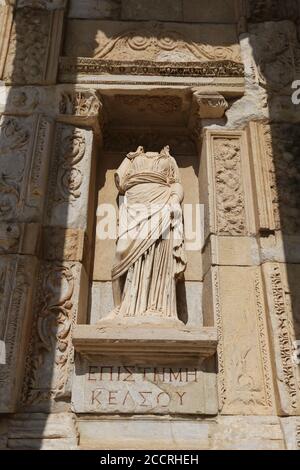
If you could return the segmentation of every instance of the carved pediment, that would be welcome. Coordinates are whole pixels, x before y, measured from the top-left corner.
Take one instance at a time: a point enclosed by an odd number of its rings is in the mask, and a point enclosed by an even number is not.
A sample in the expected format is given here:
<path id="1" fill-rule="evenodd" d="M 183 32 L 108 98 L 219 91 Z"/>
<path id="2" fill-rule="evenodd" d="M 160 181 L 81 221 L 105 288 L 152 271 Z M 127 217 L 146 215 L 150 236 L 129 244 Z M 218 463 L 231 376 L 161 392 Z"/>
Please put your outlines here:
<path id="1" fill-rule="evenodd" d="M 205 43 L 201 44 L 189 40 L 175 30 L 163 30 L 156 25 L 151 29 L 142 29 L 130 30 L 108 39 L 100 30 L 97 35 L 96 40 L 98 44 L 94 52 L 94 58 L 100 59 L 127 60 L 133 60 L 166 61 L 186 62 L 214 60 L 225 60 L 240 61 L 240 56 L 235 46 L 213 46 Z"/>

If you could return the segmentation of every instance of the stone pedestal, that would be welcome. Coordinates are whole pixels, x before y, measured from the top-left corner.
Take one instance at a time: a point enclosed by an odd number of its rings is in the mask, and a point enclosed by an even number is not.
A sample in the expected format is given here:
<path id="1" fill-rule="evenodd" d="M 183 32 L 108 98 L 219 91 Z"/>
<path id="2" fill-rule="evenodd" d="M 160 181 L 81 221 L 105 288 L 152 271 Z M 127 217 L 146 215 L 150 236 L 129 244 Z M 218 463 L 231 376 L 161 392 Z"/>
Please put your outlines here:
<path id="1" fill-rule="evenodd" d="M 164 325 L 143 324 L 135 326 L 101 323 L 97 325 L 82 325 L 76 327 L 73 338 L 75 349 L 79 352 L 76 356 L 72 398 L 73 409 L 76 413 L 121 414 L 131 413 L 136 414 L 174 414 L 217 415 L 218 407 L 216 388 L 216 376 L 213 357 L 217 346 L 217 333 L 215 328 L 189 329 L 182 324 L 173 329 Z"/>

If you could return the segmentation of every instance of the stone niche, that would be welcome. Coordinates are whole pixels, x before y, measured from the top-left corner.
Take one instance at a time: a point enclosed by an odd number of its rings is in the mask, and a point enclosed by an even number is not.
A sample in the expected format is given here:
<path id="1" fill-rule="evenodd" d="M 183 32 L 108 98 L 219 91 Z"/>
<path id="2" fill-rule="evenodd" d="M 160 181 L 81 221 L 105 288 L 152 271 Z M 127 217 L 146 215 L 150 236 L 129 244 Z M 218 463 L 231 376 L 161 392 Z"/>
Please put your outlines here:
<path id="1" fill-rule="evenodd" d="M 220 95 L 200 95 L 197 90 L 185 89 L 179 90 L 154 90 L 143 92 L 132 89 L 102 91 L 103 145 L 98 158 L 94 218 L 94 249 L 91 266 L 88 316 L 74 330 L 73 343 L 77 352 L 72 397 L 73 408 L 76 413 L 117 414 L 129 413 L 142 414 L 174 414 L 215 415 L 218 411 L 216 380 L 216 362 L 217 332 L 210 309 L 202 310 L 203 273 L 202 268 L 202 218 L 199 191 L 200 152 L 195 132 L 202 117 L 215 118 L 216 122 L 221 121 L 227 106 L 226 100 Z M 111 273 L 115 250 L 116 239 L 102 237 L 101 224 L 109 204 L 117 210 L 118 204 L 118 192 L 114 183 L 114 174 L 128 152 L 133 152 L 141 144 L 146 151 L 158 152 L 167 145 L 178 166 L 184 191 L 184 210 L 191 211 L 194 231 L 185 227 L 187 266 L 183 279 L 176 284 L 178 323 L 144 321 L 123 323 L 105 318 L 113 309 L 113 293 Z"/>

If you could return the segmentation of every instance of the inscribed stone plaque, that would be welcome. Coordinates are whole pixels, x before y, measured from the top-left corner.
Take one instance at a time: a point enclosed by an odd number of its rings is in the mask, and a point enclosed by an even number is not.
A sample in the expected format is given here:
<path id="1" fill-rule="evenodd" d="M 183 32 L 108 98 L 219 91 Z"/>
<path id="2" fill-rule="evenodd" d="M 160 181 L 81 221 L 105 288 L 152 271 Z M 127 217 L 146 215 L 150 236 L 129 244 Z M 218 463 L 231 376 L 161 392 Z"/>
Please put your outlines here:
<path id="1" fill-rule="evenodd" d="M 217 405 L 215 379 L 215 374 L 206 372 L 200 364 L 191 366 L 165 366 L 125 364 L 122 360 L 118 363 L 107 360 L 89 362 L 78 357 L 76 363 L 76 374 L 73 386 L 73 406 L 75 412 L 88 413 L 132 413 L 167 414 L 171 413 L 194 414 L 215 414 L 217 410 Z"/>

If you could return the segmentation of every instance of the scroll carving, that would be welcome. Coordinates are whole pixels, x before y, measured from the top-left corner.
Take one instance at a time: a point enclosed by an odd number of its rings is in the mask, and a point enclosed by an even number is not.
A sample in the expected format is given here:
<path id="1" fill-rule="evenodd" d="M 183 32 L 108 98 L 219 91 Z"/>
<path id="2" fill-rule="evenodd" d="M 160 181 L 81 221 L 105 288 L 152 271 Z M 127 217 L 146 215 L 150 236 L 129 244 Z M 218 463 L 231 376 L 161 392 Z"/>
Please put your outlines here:
<path id="1" fill-rule="evenodd" d="M 41 267 L 38 280 L 37 296 L 34 310 L 35 314 L 31 340 L 27 358 L 26 373 L 23 394 L 23 402 L 27 404 L 36 404 L 51 399 L 62 398 L 68 396 L 67 384 L 71 365 L 73 361 L 73 351 L 71 338 L 73 325 L 76 315 L 76 309 L 74 305 L 74 298 L 75 266 L 65 263 L 60 265 L 47 263 Z"/>
<path id="2" fill-rule="evenodd" d="M 96 38 L 98 45 L 94 52 L 94 58 L 99 59 L 127 60 L 127 56 L 131 60 L 165 61 L 171 52 L 176 50 L 177 56 L 181 55 L 185 62 L 213 60 L 230 60 L 240 62 L 240 57 L 236 49 L 232 47 L 214 47 L 207 44 L 198 44 L 192 41 L 185 39 L 181 34 L 176 31 L 164 31 L 160 29 L 159 25 L 154 25 L 153 29 L 131 30 L 125 32 L 107 41 L 103 33 L 99 32 Z"/>
<path id="3" fill-rule="evenodd" d="M 216 200 L 217 222 L 218 231 L 220 234 L 241 235 L 245 234 L 246 230 L 245 198 L 242 179 L 241 158 L 241 144 L 238 139 L 222 138 L 215 138 L 213 142 L 213 152 L 215 160 L 216 183 Z"/>
<path id="4" fill-rule="evenodd" d="M 290 400 L 291 407 L 297 410 L 297 384 L 294 373 L 294 367 L 292 361 L 292 351 L 288 317 L 287 318 L 284 292 L 282 284 L 281 274 L 279 266 L 274 266 L 271 272 L 271 286 L 273 298 L 275 314 L 276 315 L 278 331 L 278 337 L 281 360 L 281 365 L 283 373 L 284 381 Z"/>
<path id="5" fill-rule="evenodd" d="M 83 179 L 82 171 L 78 167 L 85 153 L 85 138 L 83 133 L 80 129 L 74 128 L 71 126 L 61 126 L 57 135 L 56 159 L 57 167 L 57 173 L 53 171 L 53 177 L 56 177 L 51 186 L 52 189 L 57 188 L 55 196 L 51 198 L 51 206 L 59 204 L 63 202 L 70 202 L 71 205 L 81 196 L 81 186 Z"/>

